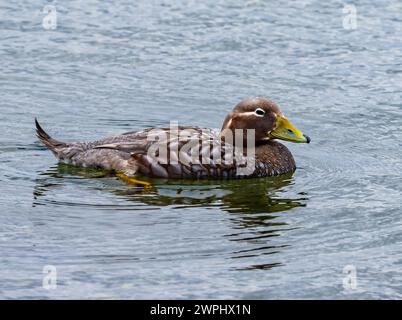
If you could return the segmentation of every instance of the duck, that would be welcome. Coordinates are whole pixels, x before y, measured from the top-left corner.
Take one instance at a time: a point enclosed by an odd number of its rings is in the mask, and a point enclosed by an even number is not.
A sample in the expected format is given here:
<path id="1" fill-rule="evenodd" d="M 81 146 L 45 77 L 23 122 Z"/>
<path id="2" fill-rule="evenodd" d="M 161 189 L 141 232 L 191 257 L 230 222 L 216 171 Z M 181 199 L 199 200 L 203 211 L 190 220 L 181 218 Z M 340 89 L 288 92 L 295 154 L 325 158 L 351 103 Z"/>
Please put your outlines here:
<path id="1" fill-rule="evenodd" d="M 291 152 L 280 140 L 297 143 L 310 143 L 311 139 L 294 126 L 285 116 L 277 104 L 263 97 L 257 97 L 239 102 L 225 118 L 220 131 L 196 126 L 180 126 L 176 123 L 171 123 L 169 127 L 151 128 L 114 135 L 90 142 L 65 142 L 54 139 L 43 129 L 35 117 L 37 137 L 56 157 L 59 161 L 77 166 L 97 168 L 112 172 L 122 179 L 135 183 L 150 184 L 135 178 L 141 176 L 153 178 L 174 179 L 233 179 L 267 177 L 285 174 L 296 170 L 296 164 Z"/>

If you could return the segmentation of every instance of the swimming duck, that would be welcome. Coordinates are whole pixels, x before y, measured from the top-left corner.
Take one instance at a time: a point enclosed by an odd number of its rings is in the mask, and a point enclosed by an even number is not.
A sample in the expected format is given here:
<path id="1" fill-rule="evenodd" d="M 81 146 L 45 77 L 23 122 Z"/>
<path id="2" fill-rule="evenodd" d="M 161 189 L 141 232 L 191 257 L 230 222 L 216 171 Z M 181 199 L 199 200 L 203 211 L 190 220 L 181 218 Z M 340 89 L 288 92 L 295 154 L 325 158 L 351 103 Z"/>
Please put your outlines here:
<path id="1" fill-rule="evenodd" d="M 136 182 L 134 176 L 141 175 L 160 178 L 220 179 L 229 178 L 257 177 L 274 176 L 294 171 L 296 167 L 294 159 L 287 147 L 276 141 L 277 139 L 299 143 L 309 143 L 311 139 L 290 123 L 281 111 L 277 104 L 265 98 L 258 98 L 244 100 L 237 104 L 224 120 L 221 131 L 217 132 L 213 130 L 187 126 L 172 126 L 164 128 L 150 128 L 140 131 L 133 131 L 105 138 L 92 142 L 63 142 L 52 138 L 46 133 L 35 118 L 37 135 L 41 142 L 47 146 L 60 161 L 84 167 L 93 167 L 113 171 L 121 178 Z"/>

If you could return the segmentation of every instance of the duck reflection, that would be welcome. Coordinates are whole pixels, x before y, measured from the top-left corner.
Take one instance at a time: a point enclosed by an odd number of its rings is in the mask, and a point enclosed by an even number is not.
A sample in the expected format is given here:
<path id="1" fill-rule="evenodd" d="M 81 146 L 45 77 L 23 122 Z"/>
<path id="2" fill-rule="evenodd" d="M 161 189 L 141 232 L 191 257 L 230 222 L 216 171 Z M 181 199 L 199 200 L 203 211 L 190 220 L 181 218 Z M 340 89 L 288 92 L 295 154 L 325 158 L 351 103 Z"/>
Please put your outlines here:
<path id="1" fill-rule="evenodd" d="M 150 189 L 130 186 L 117 179 L 113 174 L 93 169 L 87 169 L 64 164 L 60 164 L 44 172 L 38 177 L 34 191 L 34 205 L 40 203 L 40 198 L 45 196 L 47 190 L 60 187 L 61 178 L 101 179 L 108 186 L 101 190 L 110 192 L 132 203 L 157 207 L 170 206 L 174 208 L 217 208 L 230 214 L 230 220 L 232 224 L 231 233 L 224 236 L 227 240 L 247 244 L 245 249 L 231 252 L 230 259 L 252 258 L 270 255 L 281 251 L 288 245 L 282 244 L 269 245 L 272 237 L 277 237 L 293 228 L 286 222 L 279 219 L 284 217 L 283 213 L 294 208 L 306 206 L 308 198 L 300 192 L 295 194 L 289 191 L 294 182 L 292 173 L 276 177 L 255 179 L 216 181 L 168 180 L 148 180 L 154 186 Z M 238 269 L 269 269 L 282 264 L 278 262 L 252 264 Z"/>

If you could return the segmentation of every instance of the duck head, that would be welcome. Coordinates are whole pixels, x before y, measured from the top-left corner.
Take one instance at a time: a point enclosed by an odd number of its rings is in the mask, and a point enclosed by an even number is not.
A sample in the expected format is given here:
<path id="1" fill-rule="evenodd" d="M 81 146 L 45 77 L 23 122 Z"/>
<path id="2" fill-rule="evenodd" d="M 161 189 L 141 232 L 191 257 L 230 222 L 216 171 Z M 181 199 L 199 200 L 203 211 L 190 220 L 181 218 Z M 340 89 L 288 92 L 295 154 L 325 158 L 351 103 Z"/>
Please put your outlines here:
<path id="1" fill-rule="evenodd" d="M 258 98 L 244 100 L 235 106 L 233 110 L 229 113 L 225 119 L 222 127 L 222 131 L 228 129 L 234 132 L 237 129 L 242 129 L 245 133 L 247 129 L 255 129 L 255 142 L 260 143 L 268 140 L 277 139 L 299 143 L 309 143 L 311 139 L 294 126 L 290 122 L 283 114 L 277 104 L 271 101 L 261 97 L 257 97 Z"/>

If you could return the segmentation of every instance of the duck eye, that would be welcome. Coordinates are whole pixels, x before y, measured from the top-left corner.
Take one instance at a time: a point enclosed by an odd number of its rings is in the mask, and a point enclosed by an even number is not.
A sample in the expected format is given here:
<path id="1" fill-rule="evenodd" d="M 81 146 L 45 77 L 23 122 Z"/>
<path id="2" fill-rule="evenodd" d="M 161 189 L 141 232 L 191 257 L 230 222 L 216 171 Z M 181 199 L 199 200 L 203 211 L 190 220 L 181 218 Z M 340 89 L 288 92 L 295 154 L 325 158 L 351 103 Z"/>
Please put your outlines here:
<path id="1" fill-rule="evenodd" d="M 257 108 L 255 111 L 255 113 L 256 115 L 261 117 L 265 115 L 265 111 L 262 109 L 261 108 Z"/>

